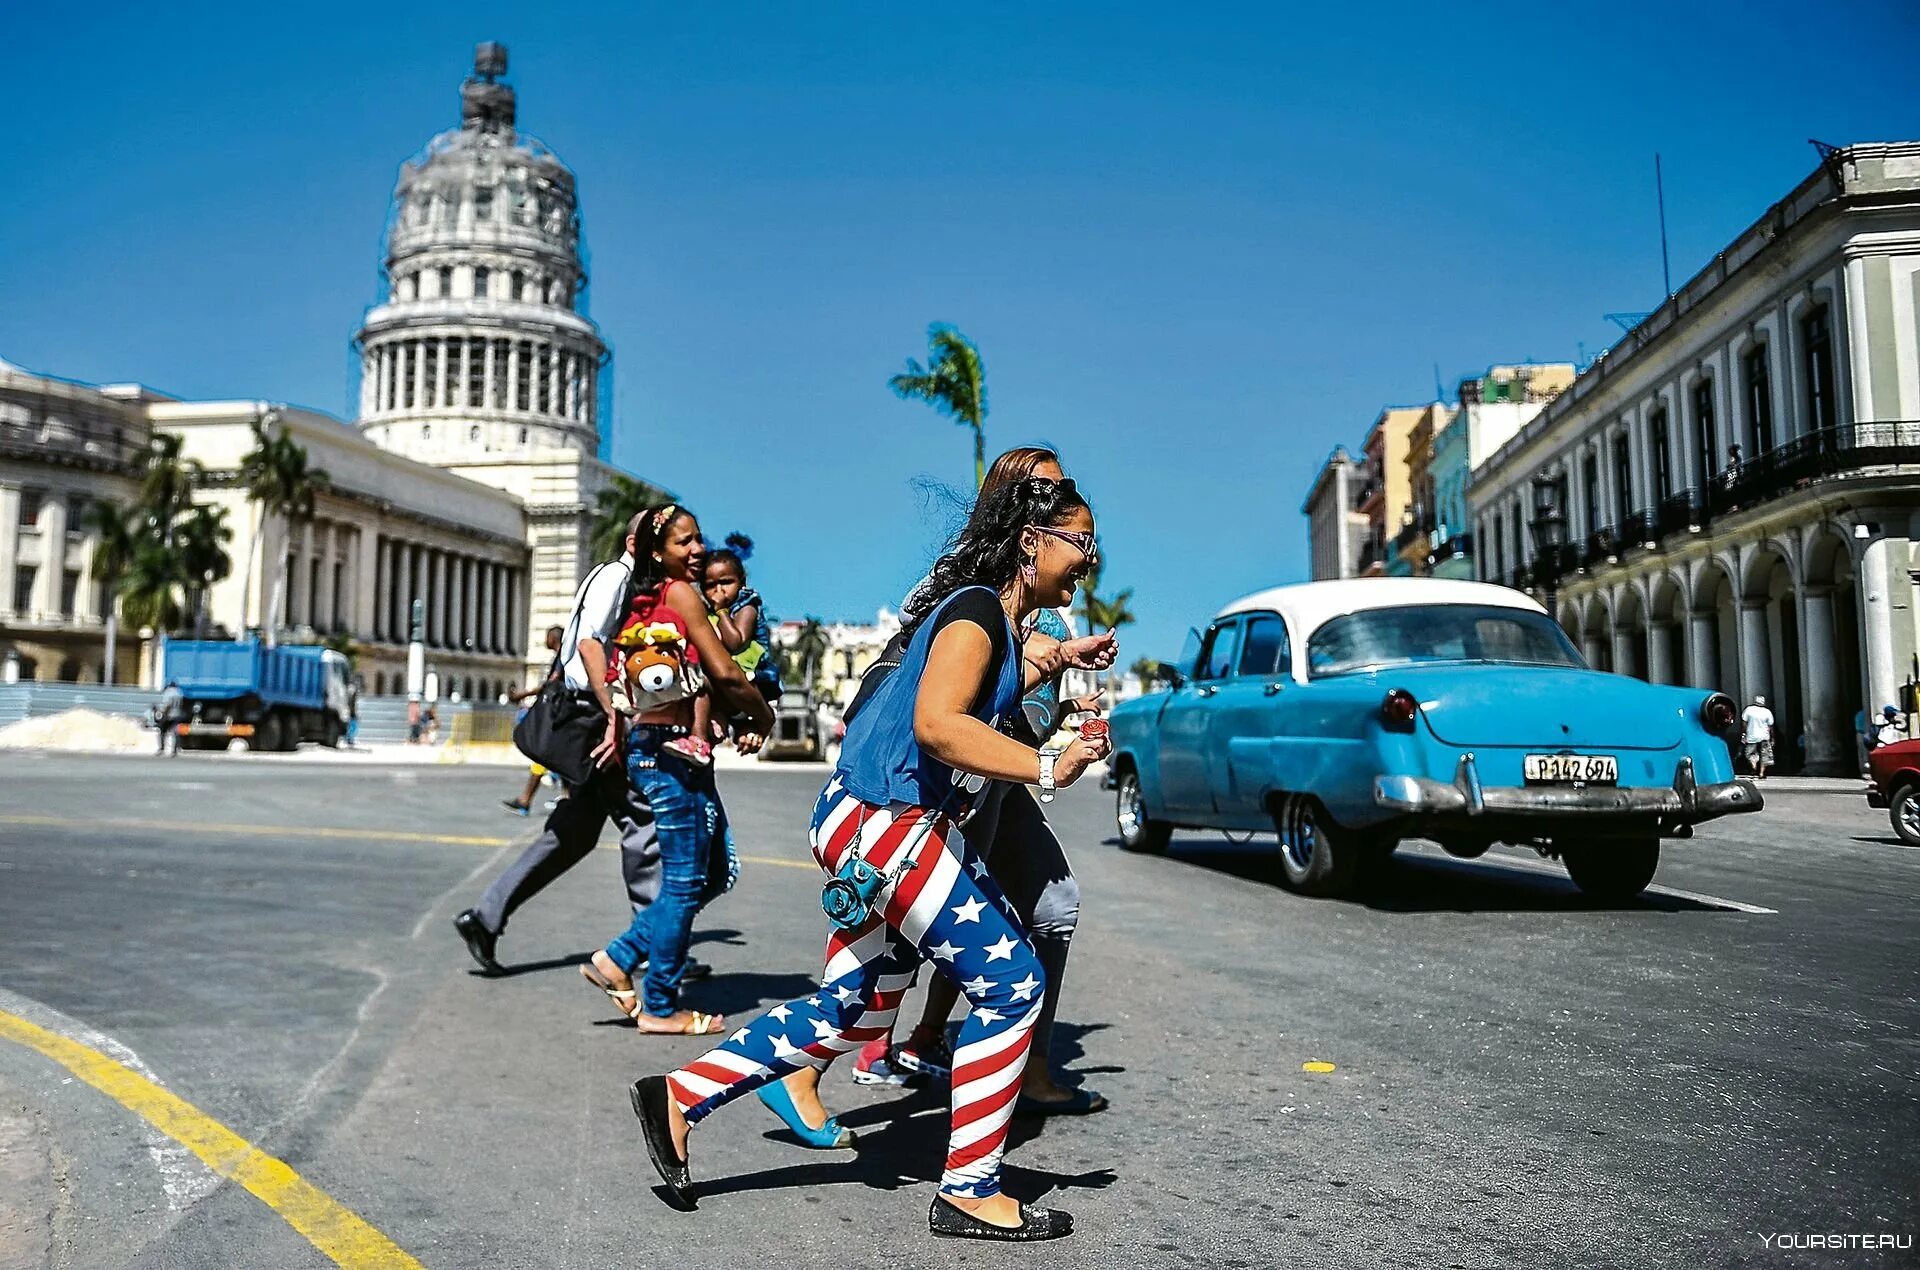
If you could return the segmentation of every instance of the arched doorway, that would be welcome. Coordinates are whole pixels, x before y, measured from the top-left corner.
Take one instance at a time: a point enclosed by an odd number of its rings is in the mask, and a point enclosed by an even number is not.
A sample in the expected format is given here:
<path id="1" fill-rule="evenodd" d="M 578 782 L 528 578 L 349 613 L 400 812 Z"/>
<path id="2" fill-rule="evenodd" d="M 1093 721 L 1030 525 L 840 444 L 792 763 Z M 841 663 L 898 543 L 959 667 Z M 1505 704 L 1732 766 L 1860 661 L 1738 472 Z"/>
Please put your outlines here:
<path id="1" fill-rule="evenodd" d="M 1687 614 L 1687 680 L 1691 686 L 1707 691 L 1720 691 L 1737 697 L 1741 688 L 1737 679 L 1738 654 L 1734 639 L 1736 607 L 1732 582 L 1724 566 L 1717 559 L 1703 562 L 1694 581 L 1692 601 Z"/>
<path id="2" fill-rule="evenodd" d="M 1647 639 L 1647 679 L 1652 683 L 1676 685 L 1685 683 L 1686 679 L 1682 633 L 1683 608 L 1679 581 L 1670 573 L 1662 572 L 1651 581 L 1646 619 Z"/>
<path id="3" fill-rule="evenodd" d="M 1782 548 L 1770 540 L 1749 554 L 1743 570 L 1739 608 L 1739 637 L 1743 708 L 1758 696 L 1765 696 L 1775 719 L 1775 764 L 1780 772 L 1800 771 L 1804 764 L 1805 713 L 1803 707 L 1804 676 L 1799 606 L 1792 570 Z"/>
<path id="4" fill-rule="evenodd" d="M 1884 704 L 1868 700 L 1862 662 L 1858 604 L 1852 558 L 1847 540 L 1830 525 L 1814 529 L 1802 548 L 1803 574 L 1801 628 L 1805 669 L 1806 757 L 1808 770 L 1837 775 L 1857 771 L 1863 754 L 1857 739 L 1868 712 L 1876 712 Z"/>
<path id="5" fill-rule="evenodd" d="M 1621 588 L 1613 606 L 1611 669 L 1614 673 L 1642 678 L 1646 676 L 1646 647 L 1644 611 L 1638 590 L 1629 584 Z"/>

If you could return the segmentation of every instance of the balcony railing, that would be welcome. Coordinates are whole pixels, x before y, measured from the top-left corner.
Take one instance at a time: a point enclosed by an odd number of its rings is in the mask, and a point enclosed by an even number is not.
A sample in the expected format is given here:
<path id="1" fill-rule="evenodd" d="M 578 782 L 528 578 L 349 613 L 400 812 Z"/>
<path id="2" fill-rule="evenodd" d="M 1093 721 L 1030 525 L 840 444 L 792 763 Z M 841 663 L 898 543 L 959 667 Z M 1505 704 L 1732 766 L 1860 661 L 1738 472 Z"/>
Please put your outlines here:
<path id="1" fill-rule="evenodd" d="M 1656 513 L 1656 530 L 1660 537 L 1689 532 L 1696 527 L 1703 526 L 1707 520 L 1705 507 L 1696 490 L 1686 489 L 1669 495 L 1662 500 Z"/>
<path id="2" fill-rule="evenodd" d="M 1580 564 L 1587 566 L 1606 563 L 1610 559 L 1616 556 L 1618 551 L 1618 541 L 1612 526 L 1603 526 L 1588 535 L 1581 549 Z"/>
<path id="3" fill-rule="evenodd" d="M 1920 465 L 1920 421 L 1904 420 L 1845 424 L 1810 432 L 1718 473 L 1708 487 L 1705 502 L 1709 515 L 1720 515 L 1779 496 L 1817 479 L 1876 466 Z"/>
<path id="4" fill-rule="evenodd" d="M 1623 521 L 1617 535 L 1621 548 L 1638 550 L 1657 538 L 1655 513 L 1645 509 L 1632 511 Z"/>

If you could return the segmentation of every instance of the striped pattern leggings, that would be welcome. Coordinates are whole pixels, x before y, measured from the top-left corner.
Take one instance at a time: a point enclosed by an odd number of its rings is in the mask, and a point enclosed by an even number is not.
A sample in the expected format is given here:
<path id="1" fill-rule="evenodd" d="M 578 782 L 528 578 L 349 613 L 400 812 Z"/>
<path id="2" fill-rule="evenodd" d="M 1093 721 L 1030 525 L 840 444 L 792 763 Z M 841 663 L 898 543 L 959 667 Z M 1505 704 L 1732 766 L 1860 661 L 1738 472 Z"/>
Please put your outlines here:
<path id="1" fill-rule="evenodd" d="M 822 987 L 813 995 L 777 1006 L 730 1036 L 726 1042 L 667 1077 L 669 1089 L 693 1125 L 720 1106 L 805 1064 L 819 1068 L 889 1031 L 920 959 L 929 960 L 960 987 L 970 1005 L 954 1056 L 951 1131 L 942 1192 L 980 1199 L 999 1193 L 1001 1158 L 1044 989 L 1045 974 L 1010 906 L 980 860 L 948 820 L 936 817 L 923 840 L 918 831 L 933 813 L 912 804 L 872 807 L 844 792 L 837 777 L 822 791 L 810 834 L 816 860 L 831 875 L 858 840 L 867 861 L 884 872 L 915 842 L 914 863 L 882 897 L 880 911 L 859 930 L 835 930 L 829 939 Z"/>

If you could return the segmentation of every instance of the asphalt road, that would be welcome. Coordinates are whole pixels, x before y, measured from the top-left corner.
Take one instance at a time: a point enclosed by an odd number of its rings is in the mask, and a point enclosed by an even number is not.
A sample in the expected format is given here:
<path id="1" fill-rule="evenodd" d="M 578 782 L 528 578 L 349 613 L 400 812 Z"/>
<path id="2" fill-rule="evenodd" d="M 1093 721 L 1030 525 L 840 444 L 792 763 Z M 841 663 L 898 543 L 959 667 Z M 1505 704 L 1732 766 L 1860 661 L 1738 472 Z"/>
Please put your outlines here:
<path id="1" fill-rule="evenodd" d="M 703 1042 L 637 1036 L 579 981 L 572 963 L 625 925 L 615 852 L 602 851 L 517 915 L 500 951 L 516 973 L 498 981 L 475 976 L 448 922 L 532 831 L 496 808 L 519 777 L 507 770 L 9 755 L 0 775 L 0 1010 L 133 1066 L 265 1152 L 428 1266 L 1386 1266 L 1902 1264 L 1913 1251 L 1779 1251 L 1763 1235 L 1920 1236 L 1917 993 L 1920 989 L 1920 860 L 1851 789 L 1768 789 L 1769 809 L 1670 847 L 1652 896 L 1621 909 L 1588 906 L 1558 871 L 1516 851 L 1467 863 L 1408 848 L 1364 901 L 1301 901 L 1276 886 L 1271 840 L 1178 839 L 1168 858 L 1132 858 L 1112 846 L 1108 794 L 1067 791 L 1053 809 L 1083 882 L 1085 904 L 1055 1050 L 1114 1103 L 1107 1114 L 1016 1128 L 1008 1189 L 1076 1212 L 1079 1234 L 1041 1251 L 933 1243 L 923 1224 L 941 1159 L 944 1108 L 935 1096 L 864 1090 L 833 1073 L 828 1097 L 864 1138 L 858 1154 L 802 1152 L 752 1099 L 710 1120 L 695 1140 L 701 1210 L 681 1215 L 661 1205 L 623 1093 L 631 1078 L 693 1056 Z M 0 1266 L 303 1267 L 328 1263 L 279 1213 L 42 1053 L 0 1035 Z M 718 971 L 690 1003 L 742 1017 L 813 982 L 825 929 L 802 833 L 818 770 L 727 772 L 722 785 L 748 865 L 740 887 L 703 915 L 696 951 Z"/>

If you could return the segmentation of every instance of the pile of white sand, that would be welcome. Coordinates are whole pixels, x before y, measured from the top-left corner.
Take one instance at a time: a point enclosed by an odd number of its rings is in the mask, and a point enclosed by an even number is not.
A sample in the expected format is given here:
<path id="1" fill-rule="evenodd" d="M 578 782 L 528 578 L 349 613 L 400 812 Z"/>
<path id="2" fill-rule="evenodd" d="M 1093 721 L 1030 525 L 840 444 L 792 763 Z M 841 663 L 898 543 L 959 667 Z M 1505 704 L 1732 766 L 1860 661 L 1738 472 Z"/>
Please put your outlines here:
<path id="1" fill-rule="evenodd" d="M 151 751 L 156 740 L 135 718 L 107 714 L 84 708 L 77 708 L 53 715 L 27 719 L 0 729 L 0 749 L 38 749 L 97 752 Z"/>

